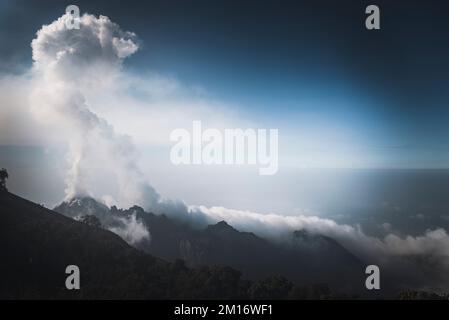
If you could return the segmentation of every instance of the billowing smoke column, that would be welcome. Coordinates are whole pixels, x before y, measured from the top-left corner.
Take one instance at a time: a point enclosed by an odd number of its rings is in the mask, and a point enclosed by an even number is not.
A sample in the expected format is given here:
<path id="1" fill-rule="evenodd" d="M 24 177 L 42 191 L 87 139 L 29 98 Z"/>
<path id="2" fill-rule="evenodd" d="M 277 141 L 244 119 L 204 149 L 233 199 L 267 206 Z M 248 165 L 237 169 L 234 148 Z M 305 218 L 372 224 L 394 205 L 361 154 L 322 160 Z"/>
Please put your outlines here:
<path id="1" fill-rule="evenodd" d="M 67 14 L 38 31 L 37 36 L 32 42 L 33 58 L 33 74 L 35 83 L 31 98 L 31 104 L 36 115 L 47 121 L 56 121 L 63 124 L 72 134 L 70 135 L 68 160 L 71 168 L 67 177 L 66 198 L 89 195 L 89 180 L 92 175 L 90 171 L 95 163 L 112 164 L 115 177 L 117 182 L 118 196 L 115 200 L 123 206 L 140 205 L 148 207 L 159 198 L 155 191 L 147 184 L 136 164 L 136 152 L 128 137 L 117 134 L 111 125 L 92 111 L 86 99 L 85 91 L 91 90 L 116 77 L 120 71 L 123 60 L 137 51 L 138 47 L 134 33 L 123 31 L 106 17 L 102 16 L 98 17 L 86 14 L 80 18 L 80 29 L 68 29 L 65 22 L 71 17 Z"/>
<path id="2" fill-rule="evenodd" d="M 109 173 L 115 175 L 117 190 L 117 198 L 112 201 L 125 206 L 138 205 L 150 207 L 159 201 L 159 196 L 151 186 L 147 184 L 136 164 L 136 152 L 128 137 L 117 134 L 113 127 L 91 110 L 87 101 L 85 93 L 116 77 L 120 71 L 123 59 L 137 51 L 138 47 L 133 33 L 123 31 L 106 17 L 102 16 L 98 17 L 86 14 L 81 17 L 79 29 L 68 29 L 65 22 L 71 17 L 67 14 L 37 32 L 37 37 L 31 42 L 34 63 L 32 73 L 34 83 L 30 101 L 34 114 L 44 121 L 56 122 L 70 132 L 68 141 L 69 147 L 68 160 L 70 168 L 67 177 L 66 200 L 90 195 L 92 187 L 95 166 L 110 166 Z M 131 244 L 149 238 L 149 233 L 134 216 L 104 226 L 122 236 Z"/>

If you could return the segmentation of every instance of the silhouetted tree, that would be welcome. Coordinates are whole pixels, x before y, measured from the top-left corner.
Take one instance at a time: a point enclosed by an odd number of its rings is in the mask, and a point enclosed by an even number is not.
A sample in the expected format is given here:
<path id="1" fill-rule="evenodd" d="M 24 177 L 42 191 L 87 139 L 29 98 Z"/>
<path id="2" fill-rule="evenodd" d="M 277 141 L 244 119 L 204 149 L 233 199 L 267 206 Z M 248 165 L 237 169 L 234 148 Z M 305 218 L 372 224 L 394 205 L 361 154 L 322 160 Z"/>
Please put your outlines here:
<path id="1" fill-rule="evenodd" d="M 251 299 L 286 299 L 289 293 L 293 286 L 293 283 L 283 277 L 279 276 L 272 276 L 263 280 L 255 281 L 249 289 L 249 294 Z"/>
<path id="2" fill-rule="evenodd" d="M 302 286 L 294 285 L 289 293 L 289 299 L 300 300 L 311 300 L 328 299 L 332 298 L 332 294 L 327 284 L 312 284 L 310 285 Z"/>
<path id="3" fill-rule="evenodd" d="M 0 191 L 7 191 L 6 184 L 6 180 L 7 180 L 9 176 L 7 170 L 3 168 L 0 171 Z"/>
<path id="4" fill-rule="evenodd" d="M 448 300 L 449 298 L 449 294 L 440 294 L 433 292 L 421 291 L 407 290 L 399 293 L 398 298 L 400 300 Z"/>
<path id="5" fill-rule="evenodd" d="M 184 260 L 180 259 L 176 259 L 171 265 L 171 270 L 176 274 L 181 273 L 179 272 L 184 272 L 188 271 L 188 269 Z"/>

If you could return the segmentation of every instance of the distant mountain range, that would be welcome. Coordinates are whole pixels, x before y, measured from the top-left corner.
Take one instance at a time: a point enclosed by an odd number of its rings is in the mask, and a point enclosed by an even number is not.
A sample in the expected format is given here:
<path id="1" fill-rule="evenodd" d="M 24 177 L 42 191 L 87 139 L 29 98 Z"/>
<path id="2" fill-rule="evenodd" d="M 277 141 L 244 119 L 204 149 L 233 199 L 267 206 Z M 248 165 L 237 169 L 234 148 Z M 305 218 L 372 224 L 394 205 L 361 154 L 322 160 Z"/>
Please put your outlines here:
<path id="1" fill-rule="evenodd" d="M 85 198 L 61 204 L 56 209 L 74 217 L 76 213 L 114 220 L 111 216 L 123 216 L 134 214 L 145 223 L 151 233 L 151 240 L 138 244 L 145 247 L 136 249 L 115 234 L 97 225 L 91 225 L 92 218 L 79 222 L 5 191 L 0 193 L 0 234 L 1 256 L 0 273 L 2 277 L 0 284 L 0 299 L 60 299 L 195 299 L 199 298 L 216 299 L 295 299 L 348 297 L 339 290 L 337 294 L 328 287 L 321 276 L 325 275 L 332 283 L 338 283 L 336 277 L 342 276 L 341 282 L 352 283 L 351 272 L 355 272 L 359 261 L 331 239 L 300 232 L 293 233 L 291 242 L 287 245 L 276 244 L 249 233 L 239 232 L 223 221 L 199 231 L 169 218 L 144 212 L 141 208 L 134 207 L 127 210 L 111 209 L 90 198 Z M 69 265 L 77 265 L 81 271 L 81 290 L 66 290 L 65 285 L 65 268 Z M 342 263 L 346 266 L 329 267 L 329 263 Z M 322 250 L 322 255 L 315 252 Z"/>
<path id="2" fill-rule="evenodd" d="M 124 210 L 114 207 L 110 209 L 106 206 L 89 197 L 84 197 L 61 203 L 54 210 L 69 217 L 78 218 L 87 215 L 93 215 L 98 218 L 102 225 L 110 228 L 115 226 L 116 222 L 134 216 L 145 225 L 151 235 L 151 241 L 144 241 L 134 244 L 135 247 L 162 259 L 172 261 L 179 259 L 184 260 L 189 267 L 224 265 L 230 266 L 242 272 L 244 279 L 259 280 L 269 276 L 283 276 L 297 283 L 304 284 L 325 283 L 335 290 L 346 292 L 358 292 L 364 289 L 364 266 L 359 259 L 350 253 L 337 242 L 329 237 L 311 234 L 303 230 L 292 233 L 290 238 L 281 243 L 277 243 L 259 237 L 252 233 L 239 232 L 224 221 L 199 229 L 163 215 L 157 215 L 147 212 L 137 206 Z"/>

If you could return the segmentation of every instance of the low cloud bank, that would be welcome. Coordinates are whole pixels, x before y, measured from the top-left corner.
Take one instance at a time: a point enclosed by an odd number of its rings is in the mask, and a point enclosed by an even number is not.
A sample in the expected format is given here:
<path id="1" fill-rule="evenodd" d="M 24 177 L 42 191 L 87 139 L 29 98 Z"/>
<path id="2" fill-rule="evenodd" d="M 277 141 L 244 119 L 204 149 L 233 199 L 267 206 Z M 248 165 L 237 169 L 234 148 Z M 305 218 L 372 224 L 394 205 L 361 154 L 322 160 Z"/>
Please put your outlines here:
<path id="1" fill-rule="evenodd" d="M 229 209 L 221 207 L 190 206 L 189 211 L 192 217 L 196 217 L 204 215 L 203 219 L 215 222 L 224 220 L 236 228 L 243 231 L 253 232 L 265 237 L 275 238 L 296 230 L 306 230 L 312 233 L 324 235 L 328 236 L 337 240 L 346 247 L 358 255 L 370 259 L 380 259 L 389 255 L 418 255 L 423 254 L 440 255 L 444 256 L 449 254 L 449 234 L 443 229 L 428 230 L 425 234 L 416 237 L 408 236 L 401 237 L 394 234 L 387 235 L 384 239 L 368 236 L 358 227 L 338 223 L 330 219 L 321 218 L 316 216 L 296 215 L 298 216 L 287 216 L 275 214 L 264 214 L 253 212 Z"/>
<path id="2" fill-rule="evenodd" d="M 339 224 L 332 220 L 313 216 L 300 215 L 296 216 L 286 216 L 275 214 L 264 214 L 253 212 L 229 209 L 221 207 L 189 206 L 189 214 L 192 220 L 198 219 L 199 222 L 208 221 L 212 223 L 224 220 L 240 231 L 252 232 L 263 237 L 280 240 L 294 230 L 306 230 L 312 233 L 327 236 L 336 240 L 351 252 L 360 258 L 367 264 L 375 264 L 380 266 L 386 276 L 391 281 L 386 285 L 441 291 L 449 291 L 449 235 L 446 230 L 439 228 L 427 231 L 423 234 L 418 236 L 401 236 L 390 233 L 382 239 L 366 235 L 359 226 L 354 226 Z"/>
<path id="3" fill-rule="evenodd" d="M 110 227 L 109 230 L 117 234 L 127 242 L 132 245 L 135 245 L 144 241 L 149 241 L 151 240 L 149 231 L 142 222 L 137 219 L 135 214 L 128 217 L 118 219 L 120 226 L 114 227 Z"/>

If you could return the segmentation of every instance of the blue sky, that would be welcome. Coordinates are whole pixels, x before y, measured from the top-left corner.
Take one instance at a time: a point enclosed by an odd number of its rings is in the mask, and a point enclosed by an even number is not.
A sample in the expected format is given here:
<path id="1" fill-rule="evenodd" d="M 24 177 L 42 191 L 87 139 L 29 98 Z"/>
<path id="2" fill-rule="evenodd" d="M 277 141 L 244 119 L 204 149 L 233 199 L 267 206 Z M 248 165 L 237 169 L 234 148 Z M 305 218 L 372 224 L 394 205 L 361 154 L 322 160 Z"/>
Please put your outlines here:
<path id="1" fill-rule="evenodd" d="M 440 1 L 376 1 L 381 10 L 381 31 L 367 31 L 364 27 L 364 9 L 369 2 L 299 1 L 282 3 L 251 1 L 150 1 L 130 1 L 125 6 L 117 1 L 76 1 L 82 12 L 106 15 L 127 30 L 135 32 L 140 40 L 140 50 L 124 63 L 127 69 L 142 75 L 149 71 L 176 78 L 181 83 L 202 88 L 214 99 L 233 106 L 241 116 L 266 127 L 279 127 L 283 132 L 286 158 L 292 159 L 289 164 L 312 148 L 322 150 L 322 157 L 331 156 L 334 152 L 352 155 L 356 167 L 447 168 L 449 152 L 447 121 L 449 117 L 447 105 L 449 78 L 448 46 L 449 21 L 446 14 L 449 5 Z M 44 23 L 49 23 L 63 12 L 66 5 L 65 1 L 2 1 L 0 8 L 0 39 L 4 44 L 0 50 L 0 71 L 20 73 L 31 64 L 30 42 L 36 30 Z M 310 141 L 305 147 L 295 145 L 295 139 Z"/>

